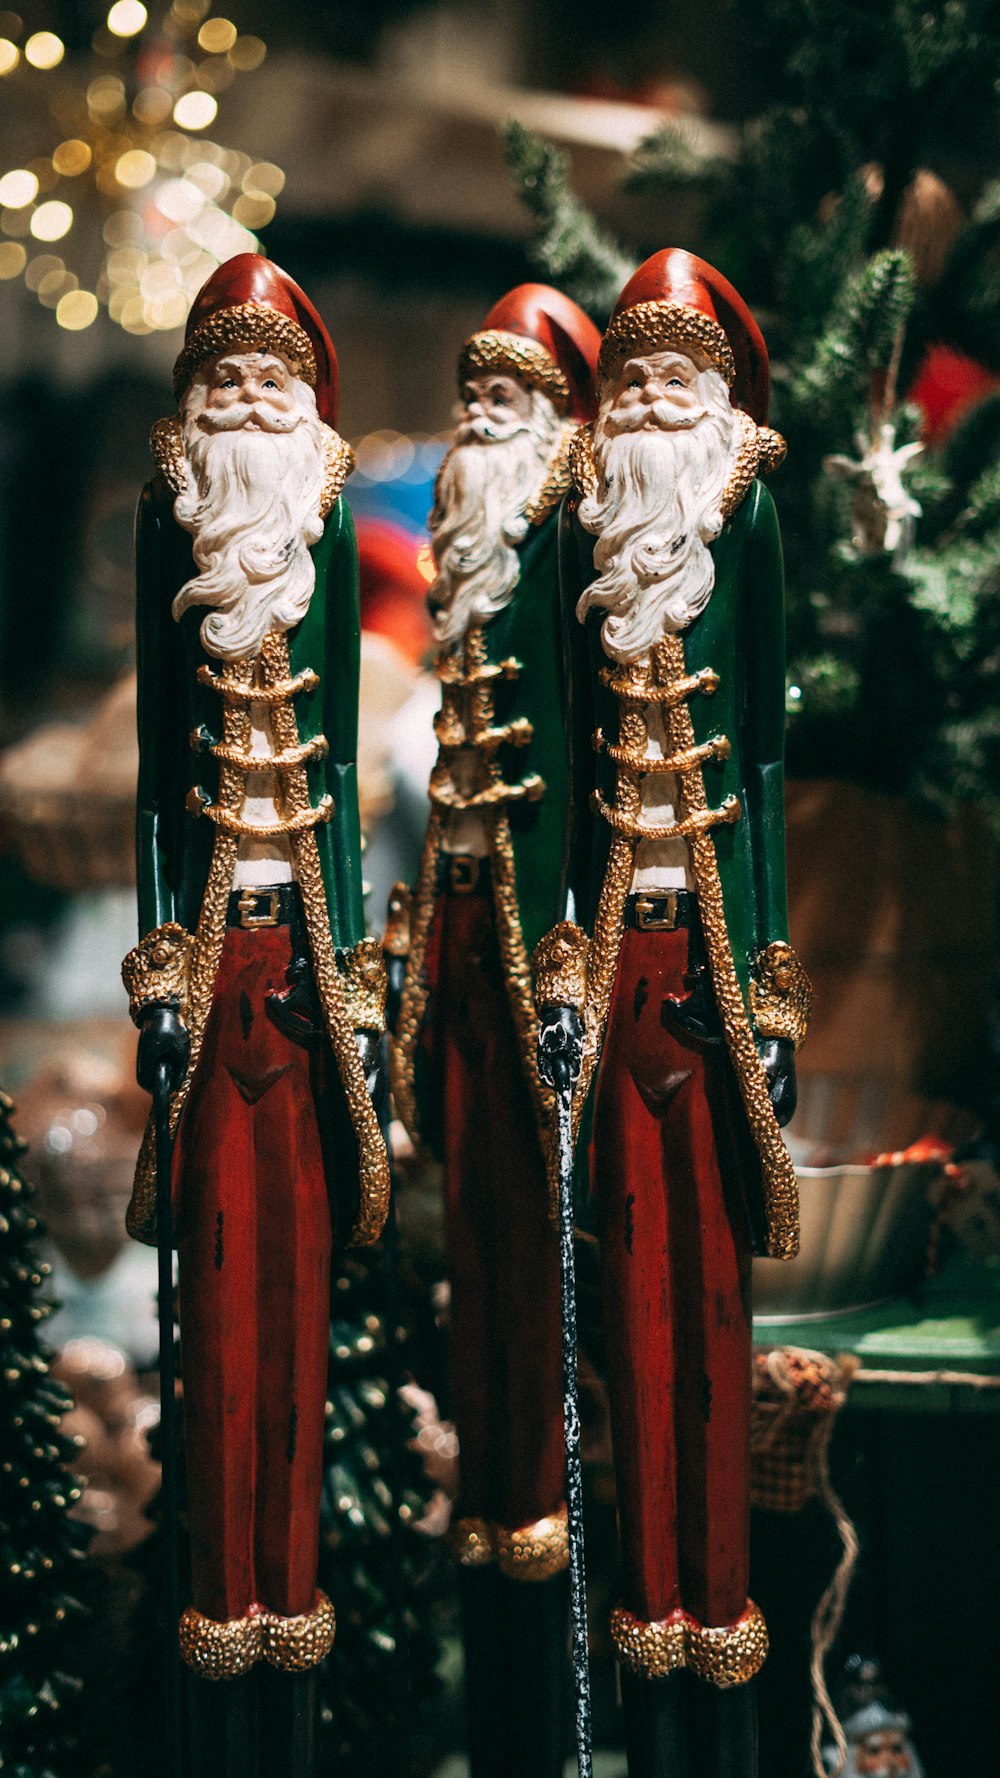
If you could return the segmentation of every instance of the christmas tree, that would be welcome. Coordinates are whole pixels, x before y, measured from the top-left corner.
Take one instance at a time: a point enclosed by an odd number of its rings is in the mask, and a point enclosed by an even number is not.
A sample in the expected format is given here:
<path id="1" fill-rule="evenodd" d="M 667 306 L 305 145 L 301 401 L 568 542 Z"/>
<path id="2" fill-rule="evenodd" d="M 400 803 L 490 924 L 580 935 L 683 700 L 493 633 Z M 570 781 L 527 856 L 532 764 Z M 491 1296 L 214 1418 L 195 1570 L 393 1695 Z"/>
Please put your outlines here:
<path id="1" fill-rule="evenodd" d="M 48 1268 L 36 1258 L 39 1225 L 31 1210 L 31 1192 L 17 1166 L 25 1145 L 13 1131 L 11 1099 L 0 1092 L 0 1773 L 5 1778 L 66 1778 L 89 1769 L 81 1752 L 81 1690 L 79 1642 L 83 1610 L 76 1596 L 87 1531 L 69 1515 L 80 1494 L 67 1467 L 76 1454 L 76 1444 L 59 1430 L 62 1417 L 73 1404 L 51 1377 L 39 1330 L 52 1309 L 39 1297 Z"/>
<path id="2" fill-rule="evenodd" d="M 420 1706 L 435 1692 L 440 1642 L 434 1623 L 434 1601 L 442 1570 L 442 1542 L 420 1530 L 433 1490 L 414 1442 L 417 1417 L 399 1394 L 405 1378 L 403 1338 L 396 1327 L 396 1280 L 384 1251 L 347 1255 L 334 1278 L 321 1551 L 319 1583 L 335 1603 L 338 1636 L 323 1672 L 323 1726 L 320 1771 L 341 1778 L 394 1778 L 419 1766 Z M 407 1321 L 419 1312 L 408 1300 Z"/>
<path id="3" fill-rule="evenodd" d="M 644 250 L 670 245 L 696 251 L 729 276 L 760 317 L 772 360 L 772 424 L 788 439 L 788 457 L 776 479 L 788 573 L 790 770 L 800 775 L 845 775 L 874 787 L 906 791 L 945 811 L 960 798 L 976 798 L 1000 822 L 1000 395 L 992 392 L 1000 364 L 1000 183 L 987 179 L 1000 125 L 1000 5 L 987 0 L 752 0 L 740 13 L 749 20 L 760 68 L 771 69 L 769 105 L 739 129 L 731 156 L 702 155 L 681 123 L 667 125 L 642 145 L 626 175 L 626 184 L 663 198 L 663 230 Z M 507 133 L 508 162 L 536 224 L 535 262 L 603 321 L 643 250 L 625 252 L 573 196 L 566 155 L 514 124 Z M 945 432 L 926 425 L 943 350 L 948 373 L 990 391 Z M 698 196 L 695 225 L 675 239 L 674 199 L 681 188 Z"/>

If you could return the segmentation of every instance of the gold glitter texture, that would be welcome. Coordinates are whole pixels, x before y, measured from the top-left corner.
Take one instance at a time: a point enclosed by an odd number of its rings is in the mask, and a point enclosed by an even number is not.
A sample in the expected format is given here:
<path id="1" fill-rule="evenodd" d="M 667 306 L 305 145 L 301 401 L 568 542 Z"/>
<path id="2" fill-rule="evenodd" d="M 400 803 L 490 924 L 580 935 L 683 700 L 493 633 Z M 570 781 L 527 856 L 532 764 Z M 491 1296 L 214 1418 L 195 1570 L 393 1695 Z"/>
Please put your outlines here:
<path id="1" fill-rule="evenodd" d="M 677 348 L 687 352 L 697 352 L 716 368 L 731 388 L 735 378 L 735 360 L 725 331 L 719 323 L 701 312 L 685 305 L 664 301 L 651 301 L 636 304 L 613 318 L 604 336 L 599 357 L 599 376 L 606 381 L 612 377 L 620 359 L 636 352 Z"/>
<path id="2" fill-rule="evenodd" d="M 122 973 L 124 984 L 129 995 L 131 1017 L 138 1025 L 145 1009 L 152 1004 L 175 1004 L 183 1018 L 188 1002 L 188 980 L 193 942 L 190 934 L 176 922 L 167 922 L 146 935 L 123 960 Z"/>
<path id="3" fill-rule="evenodd" d="M 295 375 L 315 387 L 317 375 L 315 354 L 307 333 L 292 319 L 273 309 L 252 303 L 245 303 L 217 312 L 201 324 L 186 342 L 174 365 L 173 386 L 175 398 L 180 401 L 200 367 L 209 360 L 234 350 L 257 351 L 267 350 L 281 356 Z"/>
<path id="4" fill-rule="evenodd" d="M 498 1568 L 505 1577 L 531 1583 L 548 1580 L 568 1567 L 569 1555 L 567 1509 L 563 1504 L 555 1513 L 513 1530 L 497 1524 L 493 1527 Z"/>
<path id="5" fill-rule="evenodd" d="M 616 1657 L 630 1672 L 643 1679 L 657 1680 L 684 1666 L 700 1678 L 725 1690 L 747 1682 L 757 1674 L 768 1652 L 768 1636 L 763 1616 L 751 1600 L 735 1624 L 721 1627 L 703 1626 L 682 1610 L 677 1610 L 664 1620 L 655 1622 L 645 1621 L 619 1605 L 611 1614 L 611 1635 Z"/>
<path id="6" fill-rule="evenodd" d="M 806 1036 L 812 1007 L 812 991 L 808 975 L 796 954 L 785 941 L 774 941 L 755 958 L 750 984 L 750 1008 L 759 1035 L 787 1039 L 798 1048 Z"/>
<path id="7" fill-rule="evenodd" d="M 486 330 L 473 335 L 464 345 L 459 360 L 458 372 L 460 385 L 471 375 L 495 371 L 518 377 L 530 387 L 537 389 L 550 398 L 559 413 L 565 413 L 570 399 L 569 384 L 555 360 L 541 344 L 526 337 L 501 330 Z"/>

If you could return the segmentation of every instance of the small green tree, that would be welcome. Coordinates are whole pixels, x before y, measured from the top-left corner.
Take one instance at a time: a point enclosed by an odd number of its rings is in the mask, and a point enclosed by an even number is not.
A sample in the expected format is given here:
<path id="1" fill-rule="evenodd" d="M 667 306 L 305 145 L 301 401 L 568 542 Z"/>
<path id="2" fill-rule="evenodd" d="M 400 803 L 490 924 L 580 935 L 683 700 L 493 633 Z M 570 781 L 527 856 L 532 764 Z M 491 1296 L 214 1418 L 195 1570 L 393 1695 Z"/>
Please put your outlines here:
<path id="1" fill-rule="evenodd" d="M 77 1596 L 87 1531 L 69 1513 L 80 1492 L 68 1471 L 77 1447 L 59 1428 L 72 1401 L 51 1377 L 39 1330 L 52 1309 L 40 1297 L 48 1267 L 37 1258 L 39 1224 L 31 1209 L 31 1190 L 18 1169 L 25 1145 L 12 1129 L 12 1101 L 0 1092 L 0 1773 L 5 1778 L 68 1778 L 87 1769 L 81 1750 L 81 1632 L 84 1613 Z"/>

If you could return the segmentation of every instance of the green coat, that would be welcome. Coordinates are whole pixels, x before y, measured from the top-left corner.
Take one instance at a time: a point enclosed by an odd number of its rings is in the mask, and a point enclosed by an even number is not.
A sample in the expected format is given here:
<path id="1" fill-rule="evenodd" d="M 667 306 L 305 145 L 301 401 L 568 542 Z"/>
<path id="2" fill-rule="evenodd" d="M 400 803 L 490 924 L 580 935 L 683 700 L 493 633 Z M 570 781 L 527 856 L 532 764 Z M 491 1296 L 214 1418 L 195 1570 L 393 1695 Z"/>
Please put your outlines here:
<path id="1" fill-rule="evenodd" d="M 139 767 L 137 825 L 137 871 L 140 936 L 171 920 L 194 932 L 204 896 L 215 831 L 210 820 L 193 815 L 185 805 L 190 791 L 200 788 L 214 802 L 218 788 L 218 763 L 207 750 L 221 738 L 221 703 L 217 694 L 197 680 L 200 665 L 218 671 L 220 663 L 203 649 L 199 634 L 205 608 L 191 606 L 178 623 L 170 611 L 175 594 L 196 573 L 190 537 L 173 518 L 174 495 L 158 475 L 143 490 L 137 516 L 137 640 Z M 304 619 L 288 634 L 292 674 L 311 666 L 321 677 L 317 690 L 298 692 L 293 702 L 301 741 L 325 734 L 330 754 L 308 762 L 310 798 L 314 806 L 326 792 L 334 797 L 334 817 L 316 831 L 333 944 L 339 949 L 352 947 L 365 935 L 357 780 L 357 742 L 360 629 L 356 541 L 350 512 L 341 496 L 326 519 L 323 536 L 311 552 L 316 566 L 316 588 Z"/>
<path id="2" fill-rule="evenodd" d="M 793 1171 L 776 1122 L 756 1046 L 773 1014 L 774 999 L 752 998 L 767 977 L 767 947 L 788 942 L 783 781 L 785 670 L 783 562 L 775 506 L 761 481 L 754 480 L 712 546 L 716 579 L 707 606 L 681 635 L 684 677 L 711 671 L 719 681 L 711 696 L 698 690 L 684 700 L 697 747 L 723 736 L 729 741 L 729 757 L 708 759 L 698 767 L 708 810 L 720 810 L 729 798 L 739 803 L 738 820 L 711 825 L 709 837 L 692 842 L 692 869 L 702 911 L 709 965 L 724 1032 L 748 1120 L 746 1186 L 756 1246 L 779 1256 L 790 1256 L 797 1247 L 797 1196 Z M 610 746 L 619 743 L 620 701 L 599 675 L 610 664 L 599 636 L 605 612 L 593 611 L 582 626 L 575 616 L 577 600 L 594 577 L 593 538 L 579 525 L 573 496 L 563 504 L 560 564 L 567 640 L 572 798 L 567 881 L 574 918 L 591 940 L 587 979 L 596 984 L 588 1003 L 589 1043 L 574 1108 L 578 1145 L 578 1204 L 584 1225 L 588 1218 L 586 1164 L 593 1094 L 625 903 L 608 868 L 611 826 L 590 807 L 595 786 L 608 806 L 616 805 L 617 767 L 606 751 L 594 752 L 591 738 L 599 727 Z M 722 919 L 710 923 L 704 911 L 721 902 Z"/>
<path id="3" fill-rule="evenodd" d="M 739 798 L 743 817 L 733 825 L 715 827 L 713 834 L 733 958 L 749 1013 L 748 988 L 752 961 L 770 942 L 788 938 L 784 817 L 785 639 L 783 558 L 774 501 L 758 479 L 711 547 L 716 569 L 714 589 L 704 610 L 683 633 L 686 672 L 712 668 L 720 681 L 712 696 L 694 696 L 689 705 L 697 743 L 725 734 L 732 748 L 728 760 L 712 760 L 702 768 L 709 803 L 718 808 L 730 794 Z M 576 601 L 593 578 L 593 537 L 582 529 L 567 503 L 563 513 L 562 576 L 570 650 L 571 744 L 573 759 L 574 813 L 569 882 L 579 922 L 591 933 L 611 832 L 589 809 L 589 793 L 597 783 L 609 803 L 614 801 L 615 769 L 606 752 L 596 756 L 590 738 L 599 725 L 612 743 L 618 740 L 619 700 L 598 680 L 599 669 L 610 664 L 599 639 L 604 611 L 591 612 L 584 627 L 575 618 Z"/>
<path id="4" fill-rule="evenodd" d="M 537 775 L 545 786 L 540 796 L 498 803 L 488 825 L 499 944 L 525 1075 L 534 1098 L 540 1130 L 546 1126 L 550 1108 L 535 1069 L 537 1033 L 529 961 L 536 942 L 562 916 L 566 879 L 569 771 L 564 714 L 564 643 L 558 580 L 558 517 L 554 510 L 533 527 L 520 547 L 521 573 L 509 604 L 474 634 L 486 664 L 508 664 L 508 671 L 488 680 L 491 728 L 526 719 L 533 729 L 528 745 L 503 744 L 486 758 L 503 781 L 511 786 Z M 413 898 L 411 943 L 392 1069 L 397 1108 L 416 1139 L 436 1148 L 441 1134 L 440 1078 L 434 1042 L 437 947 L 433 943 L 442 821 L 433 809 Z M 445 658 L 470 670 L 469 638 L 464 638 Z"/>

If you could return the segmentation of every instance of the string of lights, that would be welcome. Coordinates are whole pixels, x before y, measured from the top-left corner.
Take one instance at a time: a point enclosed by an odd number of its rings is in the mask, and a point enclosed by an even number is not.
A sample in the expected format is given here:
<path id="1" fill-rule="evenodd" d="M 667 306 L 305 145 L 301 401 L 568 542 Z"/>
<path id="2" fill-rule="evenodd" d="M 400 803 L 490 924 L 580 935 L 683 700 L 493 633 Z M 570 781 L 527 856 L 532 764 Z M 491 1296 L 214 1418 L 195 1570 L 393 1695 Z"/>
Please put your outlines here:
<path id="1" fill-rule="evenodd" d="M 257 70 L 268 52 L 261 38 L 242 34 L 228 18 L 208 15 L 211 0 L 177 0 L 154 19 L 142 0 L 115 0 L 86 57 L 71 59 L 57 34 L 41 30 L 25 38 L 23 20 L 13 12 L 0 12 L 0 80 L 15 87 L 37 142 L 45 151 L 0 175 L 0 281 L 21 278 L 61 327 L 77 332 L 93 324 L 103 306 L 113 322 L 134 335 L 182 327 L 193 296 L 218 264 L 239 252 L 261 250 L 257 234 L 272 218 L 285 180 L 281 168 L 207 139 L 203 134 L 216 120 L 220 96 L 237 76 Z"/>

